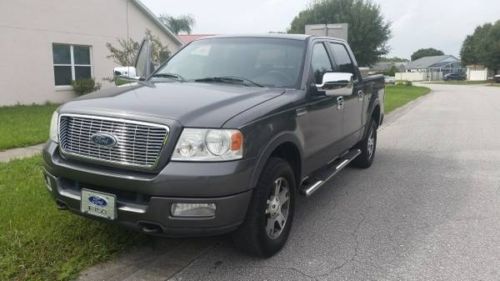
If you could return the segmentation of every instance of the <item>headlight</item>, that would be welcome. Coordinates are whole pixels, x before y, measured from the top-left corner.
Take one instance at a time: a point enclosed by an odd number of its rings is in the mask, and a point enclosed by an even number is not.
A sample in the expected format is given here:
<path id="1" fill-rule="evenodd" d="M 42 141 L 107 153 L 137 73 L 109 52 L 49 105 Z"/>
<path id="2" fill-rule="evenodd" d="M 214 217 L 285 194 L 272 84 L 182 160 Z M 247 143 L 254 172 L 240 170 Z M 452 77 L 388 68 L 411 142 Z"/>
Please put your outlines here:
<path id="1" fill-rule="evenodd" d="M 51 140 L 57 143 L 59 142 L 58 137 L 58 127 L 59 115 L 57 111 L 53 113 L 51 120 L 50 129 L 50 133 L 49 135 Z"/>
<path id="2" fill-rule="evenodd" d="M 243 136 L 241 132 L 237 130 L 213 129 L 194 129 L 189 128 L 184 129 L 176 145 L 172 158 L 173 161 L 224 161 L 241 159 L 243 155 Z"/>

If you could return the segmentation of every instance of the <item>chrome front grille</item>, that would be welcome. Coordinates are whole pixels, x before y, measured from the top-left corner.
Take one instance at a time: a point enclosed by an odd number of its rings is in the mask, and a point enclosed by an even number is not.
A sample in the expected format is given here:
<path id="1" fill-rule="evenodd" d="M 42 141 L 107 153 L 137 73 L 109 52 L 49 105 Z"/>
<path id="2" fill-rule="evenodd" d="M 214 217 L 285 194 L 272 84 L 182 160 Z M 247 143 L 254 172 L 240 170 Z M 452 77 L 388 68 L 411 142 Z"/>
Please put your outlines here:
<path id="1" fill-rule="evenodd" d="M 59 125 L 60 131 L 59 137 L 61 150 L 64 155 L 78 157 L 108 164 L 128 167 L 149 168 L 155 167 L 159 158 L 163 147 L 168 137 L 169 128 L 163 125 L 112 118 L 81 115 L 65 114 L 60 116 Z M 97 134 L 104 134 L 113 136 L 116 140 L 116 144 L 108 146 L 100 145 L 96 144 L 92 138 Z"/>

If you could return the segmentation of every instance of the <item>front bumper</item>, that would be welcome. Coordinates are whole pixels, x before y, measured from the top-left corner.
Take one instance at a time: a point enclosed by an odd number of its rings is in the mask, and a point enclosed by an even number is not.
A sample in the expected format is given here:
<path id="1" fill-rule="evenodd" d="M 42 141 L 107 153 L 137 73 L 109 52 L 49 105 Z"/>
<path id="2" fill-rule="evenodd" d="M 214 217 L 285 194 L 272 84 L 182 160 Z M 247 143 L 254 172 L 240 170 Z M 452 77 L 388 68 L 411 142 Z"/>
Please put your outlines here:
<path id="1" fill-rule="evenodd" d="M 57 143 L 48 142 L 43 152 L 44 164 L 44 171 L 47 187 L 60 208 L 66 208 L 75 213 L 83 215 L 80 211 L 81 192 L 82 188 L 109 193 L 116 195 L 117 206 L 117 218 L 113 221 L 131 228 L 159 235 L 170 236 L 200 236 L 222 234 L 236 229 L 244 220 L 253 189 L 249 184 L 254 165 L 254 159 L 219 163 L 188 163 L 172 162 L 168 164 L 157 174 L 138 173 L 68 160 L 63 158 L 59 153 Z M 216 203 L 215 215 L 211 217 L 173 217 L 170 211 L 173 203 Z"/>

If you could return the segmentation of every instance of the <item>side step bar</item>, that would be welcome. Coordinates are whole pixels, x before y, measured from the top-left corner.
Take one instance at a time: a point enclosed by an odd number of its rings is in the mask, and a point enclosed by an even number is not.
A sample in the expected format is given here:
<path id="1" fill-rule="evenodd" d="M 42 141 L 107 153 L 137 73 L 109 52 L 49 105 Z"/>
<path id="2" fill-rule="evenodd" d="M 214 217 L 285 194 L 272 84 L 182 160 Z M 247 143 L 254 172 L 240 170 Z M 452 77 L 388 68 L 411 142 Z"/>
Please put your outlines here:
<path id="1" fill-rule="evenodd" d="M 355 149 L 348 152 L 341 157 L 336 161 L 321 170 L 315 175 L 307 180 L 306 184 L 301 188 L 301 193 L 307 197 L 311 196 L 311 195 L 327 182 L 339 172 L 343 169 L 352 161 L 361 154 L 361 150 Z"/>

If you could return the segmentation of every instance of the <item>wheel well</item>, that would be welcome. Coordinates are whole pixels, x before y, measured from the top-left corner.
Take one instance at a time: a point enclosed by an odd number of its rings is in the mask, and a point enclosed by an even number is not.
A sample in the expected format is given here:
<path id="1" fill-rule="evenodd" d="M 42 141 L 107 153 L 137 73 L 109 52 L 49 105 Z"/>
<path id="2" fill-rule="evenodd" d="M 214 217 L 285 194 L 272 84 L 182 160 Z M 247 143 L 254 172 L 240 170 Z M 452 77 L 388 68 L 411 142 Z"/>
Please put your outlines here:
<path id="1" fill-rule="evenodd" d="M 380 114 L 381 114 L 380 110 L 380 106 L 378 105 L 377 104 L 372 114 L 372 119 L 376 121 L 378 127 L 380 124 L 380 120 L 381 122 L 380 116 L 381 118 Z"/>
<path id="2" fill-rule="evenodd" d="M 291 166 L 294 172 L 296 179 L 297 187 L 300 183 L 301 179 L 300 180 L 301 174 L 301 160 L 300 153 L 298 149 L 294 144 L 290 142 L 285 142 L 287 143 L 280 144 L 272 153 L 270 157 L 275 157 L 280 158 L 288 162 Z"/>

